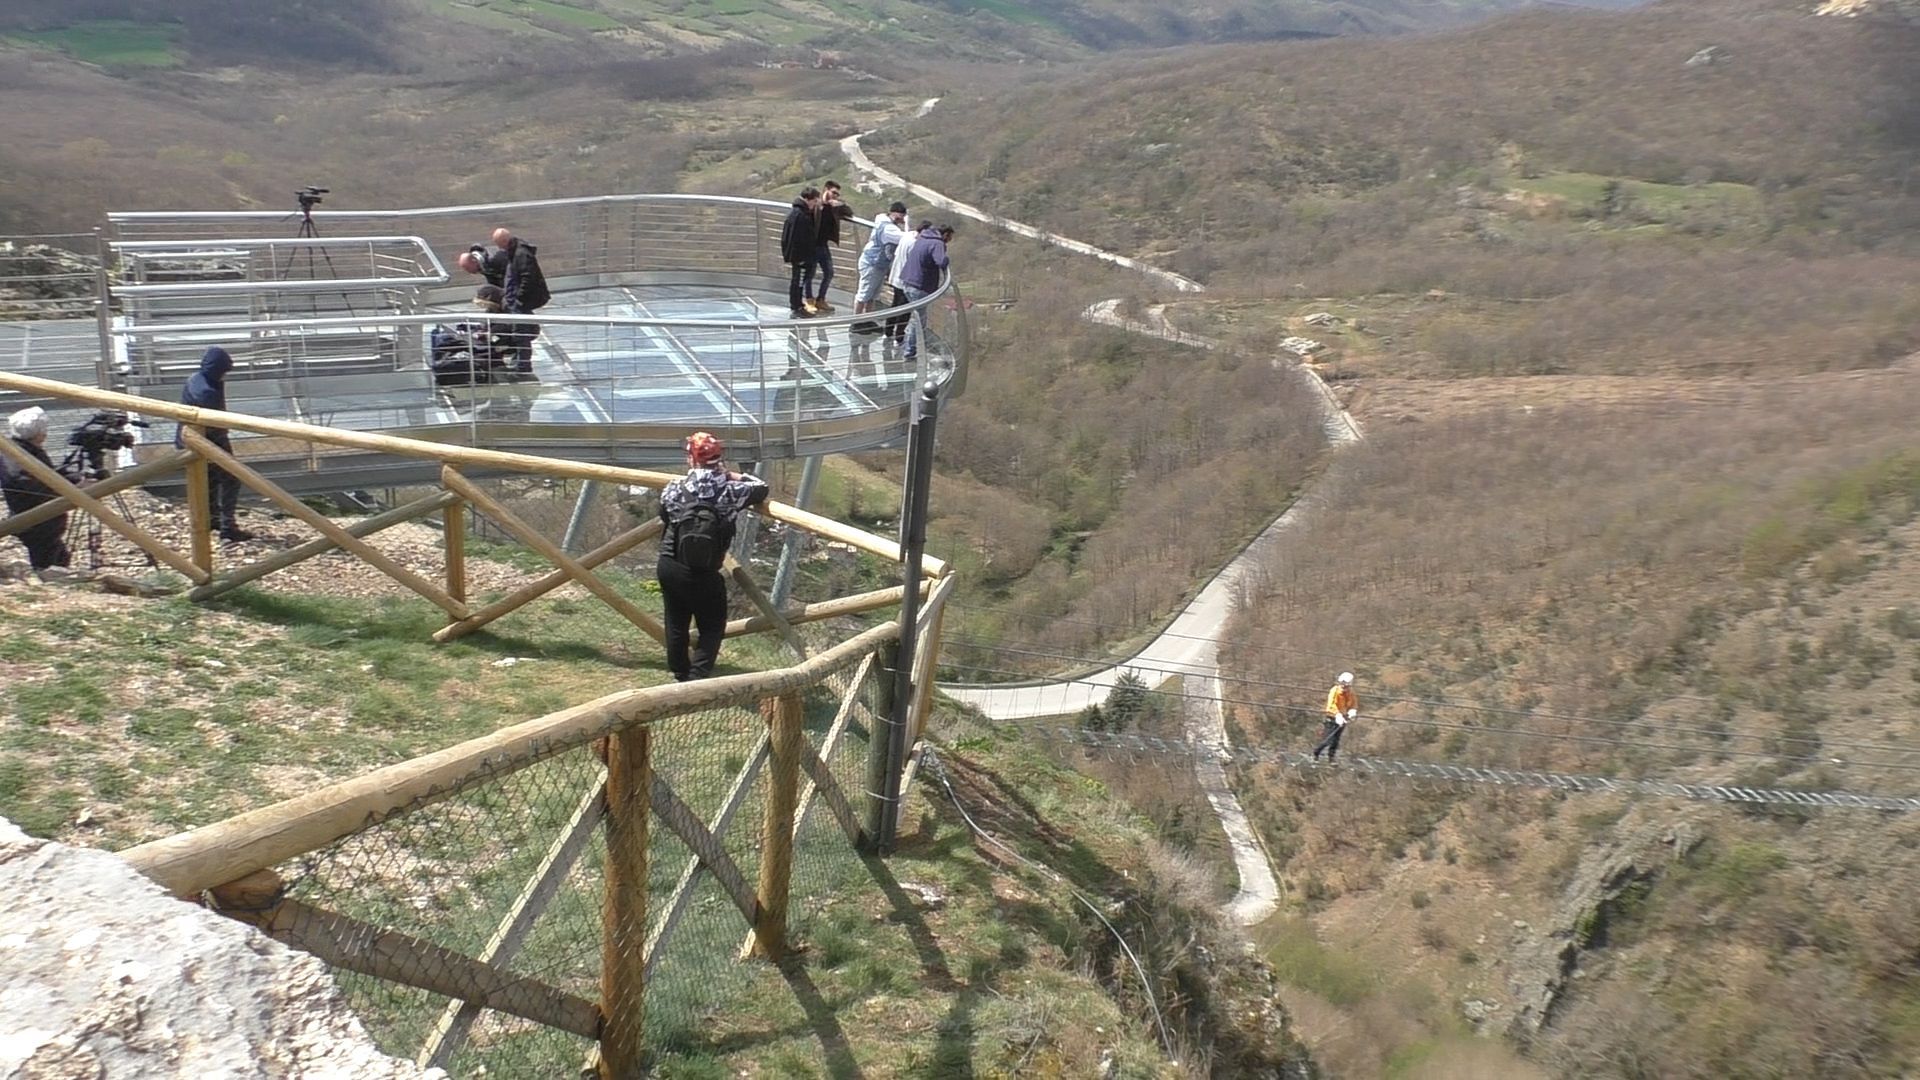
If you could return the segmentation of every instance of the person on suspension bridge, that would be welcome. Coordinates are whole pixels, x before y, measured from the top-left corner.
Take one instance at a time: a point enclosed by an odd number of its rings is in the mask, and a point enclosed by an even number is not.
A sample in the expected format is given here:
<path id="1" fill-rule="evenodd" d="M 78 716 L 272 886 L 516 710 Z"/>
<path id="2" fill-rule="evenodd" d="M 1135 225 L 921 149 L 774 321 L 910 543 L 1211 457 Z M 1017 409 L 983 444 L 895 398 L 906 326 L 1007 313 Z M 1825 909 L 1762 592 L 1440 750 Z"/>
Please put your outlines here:
<path id="1" fill-rule="evenodd" d="M 1324 750 L 1327 755 L 1329 764 L 1335 761 L 1346 726 L 1357 717 L 1357 698 L 1353 689 L 1354 675 L 1350 672 L 1342 672 L 1328 693 L 1325 706 L 1321 741 L 1313 748 L 1312 757 L 1317 761 Z"/>

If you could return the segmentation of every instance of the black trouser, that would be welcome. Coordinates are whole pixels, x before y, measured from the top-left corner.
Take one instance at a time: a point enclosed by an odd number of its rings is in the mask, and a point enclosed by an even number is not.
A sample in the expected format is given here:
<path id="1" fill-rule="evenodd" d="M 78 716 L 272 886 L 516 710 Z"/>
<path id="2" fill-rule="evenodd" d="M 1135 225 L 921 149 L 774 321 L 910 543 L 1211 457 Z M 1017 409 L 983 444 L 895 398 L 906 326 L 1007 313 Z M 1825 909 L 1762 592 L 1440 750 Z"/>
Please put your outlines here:
<path id="1" fill-rule="evenodd" d="M 216 465 L 209 463 L 207 467 L 209 483 L 209 520 L 206 527 L 214 531 L 224 531 L 235 527 L 240 483 L 233 475 Z"/>
<path id="2" fill-rule="evenodd" d="M 36 571 L 58 566 L 65 567 L 70 565 L 72 555 L 64 538 L 69 516 L 62 514 L 52 519 L 17 534 L 27 548 L 31 567 Z"/>
<path id="3" fill-rule="evenodd" d="M 657 563 L 657 574 L 664 606 L 665 642 L 668 666 L 677 681 L 705 678 L 711 674 L 724 637 L 728 610 L 728 594 L 724 575 L 719 571 L 696 571 L 670 557 L 662 556 Z M 697 628 L 697 640 L 689 652 L 689 624 Z"/>
<path id="4" fill-rule="evenodd" d="M 888 318 L 885 325 L 886 335 L 896 342 L 904 341 L 911 313 L 902 313 Z M 909 303 L 909 298 L 903 289 L 895 287 L 891 291 L 891 307 L 900 307 Z"/>
<path id="5" fill-rule="evenodd" d="M 790 312 L 804 310 L 803 276 L 811 278 L 812 263 L 810 257 L 791 265 L 789 293 Z"/>
<path id="6" fill-rule="evenodd" d="M 1327 754 L 1329 762 L 1335 760 L 1345 728 L 1330 717 L 1323 720 L 1322 739 L 1311 752 L 1316 760 L 1324 750 Z"/>
<path id="7" fill-rule="evenodd" d="M 500 326 L 497 335 L 499 358 L 508 361 L 517 372 L 531 371 L 532 344 L 541 331 L 537 323 L 516 323 Z"/>

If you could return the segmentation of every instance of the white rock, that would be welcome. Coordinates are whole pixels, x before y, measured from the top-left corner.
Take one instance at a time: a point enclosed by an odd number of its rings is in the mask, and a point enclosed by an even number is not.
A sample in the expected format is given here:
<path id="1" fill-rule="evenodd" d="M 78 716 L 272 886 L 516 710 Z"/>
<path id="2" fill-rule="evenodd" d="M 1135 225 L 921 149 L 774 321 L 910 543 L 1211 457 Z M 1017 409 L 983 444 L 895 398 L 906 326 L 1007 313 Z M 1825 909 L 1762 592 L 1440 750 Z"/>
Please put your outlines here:
<path id="1" fill-rule="evenodd" d="M 445 1080 L 444 1071 L 422 1069 L 380 1053 L 343 1003 L 321 961 L 271 941 L 249 927 L 173 898 L 111 853 L 31 839 L 0 818 L 0 991 L 0 1076 L 97 1077 L 119 1080 L 201 1077 L 315 1080 Z"/>

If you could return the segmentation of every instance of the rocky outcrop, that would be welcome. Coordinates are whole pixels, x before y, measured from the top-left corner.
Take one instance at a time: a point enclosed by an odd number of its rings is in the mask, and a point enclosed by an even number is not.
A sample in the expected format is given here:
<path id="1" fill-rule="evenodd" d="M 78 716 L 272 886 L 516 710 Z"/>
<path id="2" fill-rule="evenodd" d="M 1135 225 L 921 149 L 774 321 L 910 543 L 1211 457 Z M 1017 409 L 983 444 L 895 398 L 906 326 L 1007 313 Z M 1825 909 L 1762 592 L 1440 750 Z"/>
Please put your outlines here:
<path id="1" fill-rule="evenodd" d="M 0 1078 L 12 1080 L 121 1080 L 176 1077 L 295 1080 L 445 1080 L 441 1070 L 423 1070 L 380 1053 L 341 1000 L 324 965 L 233 921 L 171 897 L 112 854 L 29 838 L 4 819 L 0 821 L 0 1005 Z"/>
<path id="2" fill-rule="evenodd" d="M 1627 830 L 1586 852 L 1557 906 L 1552 922 L 1540 932 L 1517 922 L 1516 927 L 1529 931 L 1516 942 L 1508 966 L 1509 987 L 1517 1007 L 1506 1033 L 1523 1044 L 1547 1025 L 1570 980 L 1577 977 L 1580 960 L 1584 951 L 1605 946 L 1609 923 L 1639 903 L 1668 866 L 1700 844 L 1701 836 L 1684 823 L 1646 826 Z"/>

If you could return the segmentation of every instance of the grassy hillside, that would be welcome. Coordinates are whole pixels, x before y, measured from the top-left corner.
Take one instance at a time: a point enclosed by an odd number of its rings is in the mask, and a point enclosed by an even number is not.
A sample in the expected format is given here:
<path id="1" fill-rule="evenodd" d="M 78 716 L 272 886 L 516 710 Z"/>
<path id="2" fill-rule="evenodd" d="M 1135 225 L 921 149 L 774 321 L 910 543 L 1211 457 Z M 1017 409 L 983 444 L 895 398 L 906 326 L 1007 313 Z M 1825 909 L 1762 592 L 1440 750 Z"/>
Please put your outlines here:
<path id="1" fill-rule="evenodd" d="M 562 57 L 664 55 L 740 46 L 809 61 L 815 49 L 834 54 L 832 62 L 870 68 L 911 56 L 983 60 L 1062 59 L 1105 50 L 1216 41 L 1388 32 L 1453 24 L 1519 4 L 1524 0 L 1279 0 L 1216 0 L 1198 5 L 1152 0 L 1076 0 L 1042 3 L 1026 0 L 843 0 L 822 4 L 750 0 L 415 0 L 406 2 L 287 0 L 269 7 L 231 0 L 21 0 L 0 14 L 0 37 L 113 69 L 226 66 L 270 62 L 392 71 L 448 68 L 477 56 L 515 66 Z"/>
<path id="2" fill-rule="evenodd" d="M 1218 884 L 1207 870 L 1166 846 L 1155 823 L 1021 742 L 946 716 L 935 722 L 958 741 L 918 774 L 897 856 L 868 862 L 801 916 L 796 959 L 782 968 L 731 959 L 744 923 L 720 919 L 721 953 L 707 958 L 697 988 L 665 976 L 649 993 L 657 1013 L 656 1074 L 667 1077 L 862 1075 L 875 1077 L 1090 1076 L 1312 1075 L 1273 998 L 1271 975 L 1217 919 Z M 429 642 L 440 613 L 348 560 L 332 560 L 322 573 L 241 590 L 217 605 L 130 599 L 72 587 L 11 584 L 0 589 L 0 614 L 10 628 L 0 655 L 0 813 L 37 835 L 115 849 L 194 827 L 547 711 L 667 677 L 654 646 L 615 629 L 599 602 L 563 590 L 487 632 L 445 647 Z M 416 907 L 453 913 L 431 924 L 438 935 L 493 918 L 523 881 L 491 861 L 427 898 L 415 873 L 402 886 Z M 469 838 L 429 813 L 423 825 L 378 834 L 414 867 L 445 865 Z M 512 1052 L 530 1052 L 524 1027 L 484 1028 L 480 1056 L 462 1058 L 455 1075 L 514 1072 Z M 393 1050 L 411 1051 L 397 1016 L 407 995 L 367 993 L 364 981 L 353 1000 Z M 471 562 L 474 588 L 491 595 L 529 576 L 517 551 Z M 785 654 L 751 638 L 729 644 L 724 666 L 737 671 L 785 663 Z M 345 874 L 332 903 L 374 903 L 387 880 Z M 645 605 L 648 581 L 617 570 L 606 577 Z M 532 783 L 494 792 L 503 807 L 540 789 Z M 1121 932 L 1143 966 L 1132 966 L 1101 917 Z"/>

